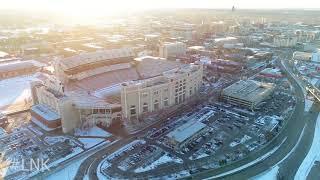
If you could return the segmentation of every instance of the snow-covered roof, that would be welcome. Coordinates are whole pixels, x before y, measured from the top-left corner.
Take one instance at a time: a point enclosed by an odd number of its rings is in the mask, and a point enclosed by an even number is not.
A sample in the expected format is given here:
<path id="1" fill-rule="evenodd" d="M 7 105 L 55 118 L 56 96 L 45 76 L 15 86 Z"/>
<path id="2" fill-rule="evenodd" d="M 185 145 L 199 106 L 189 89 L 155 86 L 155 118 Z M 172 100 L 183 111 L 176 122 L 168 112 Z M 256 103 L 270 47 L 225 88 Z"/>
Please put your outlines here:
<path id="1" fill-rule="evenodd" d="M 168 134 L 167 133 L 167 137 L 171 138 L 180 143 L 181 143 L 195 135 L 198 132 L 206 127 L 206 125 L 200 122 L 196 121 L 189 121 Z"/>
<path id="2" fill-rule="evenodd" d="M 36 61 L 32 60 L 27 60 L 29 61 L 18 61 L 7 63 L 0 64 L 0 73 L 8 72 L 12 71 L 16 71 L 18 70 L 32 68 L 37 67 L 41 67 L 45 66 L 45 65 Z"/>
<path id="3" fill-rule="evenodd" d="M 48 121 L 54 121 L 60 119 L 60 116 L 49 107 L 47 105 L 43 104 L 38 104 L 36 105 L 31 107 L 31 110 L 39 115 Z"/>
<path id="4" fill-rule="evenodd" d="M 73 68 L 81 65 L 93 63 L 100 61 L 115 59 L 120 58 L 129 57 L 134 56 L 134 51 L 130 48 L 121 48 L 123 49 L 119 49 L 103 50 L 94 52 L 82 53 L 82 54 L 66 58 L 61 61 L 62 66 L 65 70 Z"/>

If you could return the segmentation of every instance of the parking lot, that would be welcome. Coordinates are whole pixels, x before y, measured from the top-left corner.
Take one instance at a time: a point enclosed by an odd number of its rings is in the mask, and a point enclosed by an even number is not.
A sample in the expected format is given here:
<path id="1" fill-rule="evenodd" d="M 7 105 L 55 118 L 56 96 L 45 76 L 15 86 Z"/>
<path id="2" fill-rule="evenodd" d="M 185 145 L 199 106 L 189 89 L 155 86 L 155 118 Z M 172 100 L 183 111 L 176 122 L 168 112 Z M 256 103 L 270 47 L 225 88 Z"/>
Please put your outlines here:
<path id="1" fill-rule="evenodd" d="M 75 139 L 66 138 L 62 141 L 59 141 L 48 143 L 48 137 L 55 137 L 55 134 L 50 134 L 44 131 L 38 127 L 34 125 L 28 121 L 24 122 L 20 119 L 23 117 L 27 117 L 24 113 L 16 115 L 10 117 L 10 121 L 14 121 L 17 117 L 18 122 L 6 127 L 1 129 L 0 144 L 0 164 L 9 164 L 9 166 L 2 167 L 0 170 L 1 172 L 5 172 L 5 175 L 11 177 L 18 173 L 18 174 L 26 170 L 32 170 L 31 166 L 33 161 L 42 160 L 47 162 L 47 165 L 53 164 L 66 158 L 75 153 L 75 154 L 83 151 L 80 145 L 82 145 Z M 21 163 L 25 164 L 18 167 L 13 166 L 15 162 Z M 34 167 L 33 170 L 37 170 Z"/>
<path id="2" fill-rule="evenodd" d="M 293 110 L 296 103 L 293 94 L 293 90 L 285 77 L 276 79 L 260 77 L 256 76 L 255 80 L 275 83 L 276 87 L 274 92 L 269 99 L 264 100 L 256 110 L 251 110 L 234 105 L 219 101 L 212 102 L 208 101 L 191 108 L 191 110 L 165 120 L 159 128 L 150 129 L 142 139 L 146 143 L 143 143 L 133 146 L 127 151 L 122 152 L 109 162 L 118 164 L 116 167 L 110 165 L 105 171 L 109 174 L 122 172 L 127 174 L 136 170 L 147 166 L 152 161 L 157 159 L 164 151 L 172 156 L 179 157 L 183 162 L 187 162 L 204 159 L 209 156 L 213 161 L 213 166 L 218 167 L 242 159 L 251 152 L 259 149 L 274 137 L 282 127 L 286 118 Z M 190 121 L 195 121 L 204 123 L 206 127 L 188 142 L 179 148 L 168 140 L 168 134 Z"/>

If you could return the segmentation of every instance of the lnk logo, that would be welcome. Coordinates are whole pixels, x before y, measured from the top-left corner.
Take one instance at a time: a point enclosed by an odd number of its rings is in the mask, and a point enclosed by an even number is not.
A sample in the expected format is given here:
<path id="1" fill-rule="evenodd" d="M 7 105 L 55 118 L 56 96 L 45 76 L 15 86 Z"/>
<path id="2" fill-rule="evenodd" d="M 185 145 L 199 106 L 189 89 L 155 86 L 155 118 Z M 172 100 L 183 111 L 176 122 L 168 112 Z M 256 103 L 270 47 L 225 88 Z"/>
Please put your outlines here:
<path id="1" fill-rule="evenodd" d="M 39 158 L 35 159 L 26 159 L 28 160 L 22 159 L 12 159 L 12 160 L 8 162 L 7 170 L 5 171 L 0 171 L 0 177 L 4 177 L 4 176 L 8 175 L 9 171 L 13 172 L 26 171 L 32 172 L 37 171 L 39 172 L 44 171 L 48 171 L 50 170 L 48 166 L 49 159 L 44 159 Z"/>

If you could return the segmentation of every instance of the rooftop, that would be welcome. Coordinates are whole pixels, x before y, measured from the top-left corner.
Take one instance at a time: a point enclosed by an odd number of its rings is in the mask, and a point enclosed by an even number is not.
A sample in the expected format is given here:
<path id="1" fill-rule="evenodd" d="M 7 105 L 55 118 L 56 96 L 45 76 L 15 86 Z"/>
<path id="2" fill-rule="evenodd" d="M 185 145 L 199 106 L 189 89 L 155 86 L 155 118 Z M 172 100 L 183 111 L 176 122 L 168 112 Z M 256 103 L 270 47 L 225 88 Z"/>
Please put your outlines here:
<path id="1" fill-rule="evenodd" d="M 252 101 L 256 101 L 262 97 L 263 97 L 268 94 L 273 90 L 274 86 L 274 84 L 270 83 L 265 83 L 252 80 L 247 80 L 245 81 L 241 80 L 237 82 L 224 89 L 223 92 L 225 95 L 234 97 L 240 99 L 248 100 Z"/>
<path id="2" fill-rule="evenodd" d="M 134 52 L 132 49 L 128 48 L 124 48 L 120 49 L 102 50 L 101 50 L 94 52 L 90 52 L 84 53 L 74 56 L 63 59 L 59 62 L 61 63 L 63 68 L 66 70 L 79 66 L 87 64 L 90 64 L 101 61 L 116 59 L 121 58 L 130 57 L 134 56 Z"/>
<path id="3" fill-rule="evenodd" d="M 294 52 L 293 57 L 293 59 L 298 60 L 311 60 L 312 56 L 312 53 L 307 52 L 303 52 L 298 51 Z"/>
<path id="4" fill-rule="evenodd" d="M 237 40 L 237 38 L 235 37 L 224 37 L 222 38 L 215 38 L 214 40 L 215 42 L 219 42 L 228 41 Z"/>
<path id="5" fill-rule="evenodd" d="M 0 73 L 2 73 L 12 71 L 16 71 L 18 70 L 31 68 L 36 67 L 41 67 L 45 66 L 45 65 L 41 63 L 34 60 L 29 60 L 27 61 L 17 61 L 6 63 L 4 63 L 0 64 Z"/>
<path id="6" fill-rule="evenodd" d="M 204 128 L 206 127 L 206 125 L 200 122 L 196 121 L 190 121 L 182 125 L 173 131 L 172 131 L 166 135 L 167 137 L 171 138 L 180 143 L 183 142 L 193 136 L 198 132 Z"/>
<path id="7" fill-rule="evenodd" d="M 120 105 L 114 104 L 110 103 L 112 102 L 107 102 L 107 100 L 102 98 L 96 97 L 92 94 L 84 91 L 80 91 L 74 92 L 74 91 L 72 92 L 68 92 L 66 93 L 69 98 L 70 98 L 77 108 L 97 108 L 95 109 L 104 108 L 110 108 L 117 107 Z"/>
<path id="8" fill-rule="evenodd" d="M 60 119 L 60 116 L 55 112 L 48 106 L 43 104 L 38 104 L 36 105 L 31 107 L 31 110 L 35 112 L 39 115 L 40 115 L 45 119 L 48 121 L 54 121 Z"/>

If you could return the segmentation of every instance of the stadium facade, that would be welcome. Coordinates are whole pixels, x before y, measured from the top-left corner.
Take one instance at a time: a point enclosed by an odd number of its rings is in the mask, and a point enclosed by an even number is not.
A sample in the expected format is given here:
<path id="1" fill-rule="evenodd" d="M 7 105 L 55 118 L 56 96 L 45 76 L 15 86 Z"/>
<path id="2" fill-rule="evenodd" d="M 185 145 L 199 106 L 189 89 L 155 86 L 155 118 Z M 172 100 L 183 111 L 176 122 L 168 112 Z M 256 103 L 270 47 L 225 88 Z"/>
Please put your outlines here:
<path id="1" fill-rule="evenodd" d="M 114 122 L 122 120 L 128 127 L 139 123 L 142 115 L 150 112 L 154 112 L 178 104 L 185 102 L 188 98 L 197 93 L 202 83 L 202 78 L 203 70 L 202 65 L 194 64 L 183 64 L 177 61 L 170 61 L 163 58 L 147 56 L 148 57 L 135 58 L 135 53 L 133 49 L 127 48 L 120 49 L 106 50 L 81 54 L 76 56 L 56 60 L 54 65 L 55 69 L 55 75 L 50 77 L 44 82 L 38 82 L 32 83 L 32 93 L 35 107 L 31 109 L 34 121 L 49 130 L 62 127 L 63 132 L 67 133 L 72 131 L 76 128 L 98 124 L 105 126 L 109 126 Z"/>

